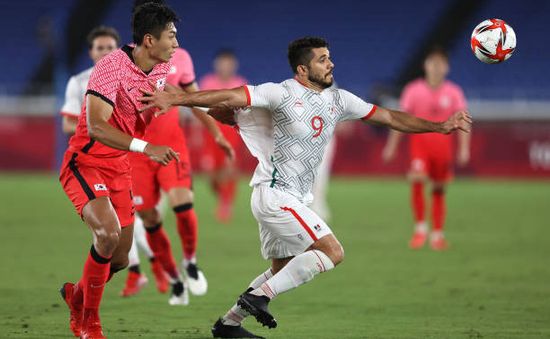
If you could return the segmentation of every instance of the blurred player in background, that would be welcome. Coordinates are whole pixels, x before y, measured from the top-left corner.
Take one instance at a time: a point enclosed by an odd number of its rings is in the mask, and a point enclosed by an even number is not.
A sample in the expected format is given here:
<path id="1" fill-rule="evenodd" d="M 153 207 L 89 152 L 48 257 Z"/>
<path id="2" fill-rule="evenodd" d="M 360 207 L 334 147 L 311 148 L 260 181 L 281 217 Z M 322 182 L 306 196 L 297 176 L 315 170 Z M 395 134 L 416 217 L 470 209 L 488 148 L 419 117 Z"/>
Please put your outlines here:
<path id="1" fill-rule="evenodd" d="M 146 276 L 140 273 L 140 262 L 138 252 L 138 247 L 144 252 L 151 262 L 151 267 L 154 274 L 159 292 L 166 292 L 168 283 L 165 275 L 159 262 L 155 260 L 154 255 L 148 244 L 144 231 L 143 221 L 137 216 L 134 223 L 134 239 L 129 255 L 129 273 L 125 287 L 121 293 L 122 296 L 128 296 L 136 294 L 148 281 Z M 93 67 L 90 68 L 76 75 L 71 77 L 67 85 L 65 96 L 65 101 L 61 110 L 63 132 L 70 136 L 74 135 L 80 114 L 89 80 Z M 114 28 L 102 26 L 99 26 L 91 31 L 87 38 L 90 57 L 95 64 L 104 56 L 117 49 L 120 42 L 120 38 L 118 33 Z"/>
<path id="2" fill-rule="evenodd" d="M 143 135 L 147 123 L 155 112 L 149 109 L 141 114 L 136 110 L 142 106 L 137 99 L 140 95 L 139 88 L 145 84 L 152 84 L 158 89 L 163 89 L 170 69 L 170 58 L 178 46 L 175 24 L 177 20 L 176 14 L 167 7 L 148 3 L 138 8 L 132 17 L 132 23 L 135 47 L 127 46 L 112 52 L 98 61 L 91 73 L 86 93 L 86 102 L 82 108 L 75 134 L 71 138 L 63 160 L 60 176 L 60 181 L 65 192 L 92 233 L 93 242 L 84 265 L 83 273 L 77 284 L 65 283 L 60 291 L 70 311 L 70 327 L 74 335 L 86 339 L 104 339 L 99 314 L 99 308 L 105 285 L 115 273 L 128 265 L 128 252 L 132 244 L 134 215 L 130 166 L 127 155 L 128 151 L 144 153 L 150 158 L 165 165 L 178 158 L 177 153 L 169 147 L 155 145 L 136 138 Z"/>
<path id="3" fill-rule="evenodd" d="M 411 163 L 408 176 L 412 186 L 411 203 L 415 222 L 414 233 L 409 245 L 414 249 L 418 249 L 424 246 L 428 236 L 428 226 L 425 215 L 424 184 L 431 182 L 432 210 L 432 231 L 430 235 L 430 245 L 433 250 L 445 250 L 448 246 L 443 233 L 446 207 L 445 202 L 445 192 L 447 183 L 452 177 L 453 158 L 452 145 L 452 136 L 433 133 L 410 135 L 410 153 Z M 446 79 L 449 69 L 448 57 L 445 51 L 439 48 L 435 48 L 428 52 L 424 62 L 425 77 L 411 82 L 404 88 L 400 101 L 401 109 L 421 118 L 438 121 L 446 120 L 456 112 L 466 110 L 467 106 L 462 90 L 458 85 Z M 464 166 L 470 161 L 470 134 L 458 131 L 457 165 Z M 396 131 L 391 131 L 382 155 L 385 162 L 389 162 L 395 158 L 402 134 Z"/>
<path id="4" fill-rule="evenodd" d="M 204 295 L 207 291 L 207 280 L 197 264 L 196 254 L 198 238 L 198 220 L 193 206 L 194 198 L 192 189 L 191 166 L 185 137 L 179 123 L 179 108 L 174 106 L 169 112 L 153 119 L 145 132 L 144 140 L 156 144 L 167 144 L 179 153 L 179 161 L 163 167 L 142 154 L 132 153 L 130 157 L 134 195 L 134 202 L 139 215 L 143 219 L 148 241 L 156 258 L 160 261 L 172 284 L 172 293 L 169 300 L 170 305 L 187 305 L 189 301 L 188 292 L 184 285 L 184 280 L 178 269 L 172 253 L 170 241 L 162 225 L 162 218 L 156 207 L 160 198 L 161 191 L 165 192 L 176 217 L 178 234 L 179 234 L 183 251 L 182 270 L 185 274 L 190 292 L 195 295 Z M 198 91 L 192 59 L 188 52 L 182 48 L 177 48 L 171 58 L 171 69 L 166 81 L 170 85 L 178 87 L 187 92 Z M 217 144 L 229 158 L 233 158 L 233 149 L 218 128 L 214 119 L 201 110 L 193 109 L 193 113 L 206 127 L 215 138 Z M 162 5 L 163 1 L 144 1 L 136 0 L 135 6 L 152 2 Z"/>
<path id="5" fill-rule="evenodd" d="M 204 137 L 205 142 L 204 167 L 210 172 L 211 185 L 218 198 L 218 205 L 216 215 L 218 220 L 222 222 L 227 222 L 231 220 L 238 179 L 238 158 L 233 161 L 228 161 L 226 155 L 220 148 L 210 134 Z M 216 54 L 213 65 L 214 72 L 206 75 L 199 81 L 199 86 L 201 90 L 224 89 L 235 88 L 246 84 L 247 80 L 237 74 L 239 64 L 236 56 L 232 50 L 228 49 L 222 49 Z M 234 127 L 218 123 L 218 125 L 224 136 L 231 144 L 238 156 L 242 147 L 242 141 Z"/>
<path id="6" fill-rule="evenodd" d="M 251 201 L 253 214 L 259 223 L 263 258 L 272 260 L 271 267 L 254 279 L 248 288 L 226 314 L 213 325 L 212 332 L 214 337 L 231 338 L 241 337 L 258 338 L 240 325 L 246 316 L 252 315 L 263 325 L 272 328 L 278 326 L 267 305 L 278 295 L 311 281 L 318 274 L 331 270 L 343 260 L 344 254 L 342 247 L 328 225 L 307 206 L 312 200 L 311 190 L 321 160 L 338 122 L 355 119 L 375 124 L 385 125 L 403 132 L 417 133 L 430 132 L 449 133 L 458 129 L 468 130 L 471 121 L 467 112 L 459 112 L 444 122 L 434 123 L 402 112 L 389 110 L 369 104 L 350 92 L 332 87 L 334 65 L 331 61 L 327 43 L 324 39 L 307 37 L 291 42 L 288 51 L 289 62 L 295 77 L 278 84 L 268 83 L 229 90 L 206 91 L 189 94 L 180 91 L 169 93 L 164 91 L 146 92 L 140 101 L 150 104 L 141 109 L 155 106 L 164 111 L 175 105 L 216 107 L 221 112 L 219 117 L 215 110 L 211 113 L 223 120 L 227 115 L 225 108 L 238 107 L 252 107 L 238 112 L 235 116 L 245 143 L 259 162 L 251 182 L 254 188 Z"/>

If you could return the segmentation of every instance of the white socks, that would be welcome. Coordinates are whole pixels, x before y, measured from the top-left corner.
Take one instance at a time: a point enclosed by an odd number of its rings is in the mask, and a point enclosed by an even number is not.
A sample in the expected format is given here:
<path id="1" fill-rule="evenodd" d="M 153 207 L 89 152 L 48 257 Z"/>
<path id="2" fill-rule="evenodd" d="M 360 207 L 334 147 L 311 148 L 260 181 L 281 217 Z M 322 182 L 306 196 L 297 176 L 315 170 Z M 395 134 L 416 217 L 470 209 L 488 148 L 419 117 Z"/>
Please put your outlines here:
<path id="1" fill-rule="evenodd" d="M 142 219 L 136 215 L 134 223 L 134 231 L 133 238 L 134 242 L 139 248 L 148 258 L 152 258 L 154 256 L 152 251 L 147 241 L 146 234 Z"/>
<path id="2" fill-rule="evenodd" d="M 222 323 L 225 325 L 234 326 L 239 326 L 244 319 L 250 314 L 235 303 L 228 312 L 224 316 L 222 319 Z M 250 283 L 249 288 L 256 289 L 264 283 L 273 276 L 270 268 L 268 270 L 261 274 L 257 277 Z"/>
<path id="3" fill-rule="evenodd" d="M 312 280 L 318 274 L 333 269 L 334 265 L 330 258 L 325 254 L 318 250 L 309 250 L 295 257 L 281 270 L 270 279 L 262 284 L 260 287 L 250 293 L 257 295 L 265 295 L 271 299 L 280 294 L 295 288 Z"/>
<path id="4" fill-rule="evenodd" d="M 419 233 L 426 234 L 428 233 L 428 226 L 426 222 L 424 221 L 422 222 L 420 222 L 415 225 L 415 233 Z"/>

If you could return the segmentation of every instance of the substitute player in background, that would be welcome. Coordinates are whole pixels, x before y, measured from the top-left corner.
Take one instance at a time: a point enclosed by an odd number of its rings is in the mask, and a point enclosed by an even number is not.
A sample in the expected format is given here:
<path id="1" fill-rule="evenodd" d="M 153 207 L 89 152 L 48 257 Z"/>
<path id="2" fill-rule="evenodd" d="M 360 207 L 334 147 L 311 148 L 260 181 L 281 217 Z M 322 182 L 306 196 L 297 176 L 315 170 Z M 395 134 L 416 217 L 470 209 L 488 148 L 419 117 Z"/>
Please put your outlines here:
<path id="1" fill-rule="evenodd" d="M 146 276 L 140 272 L 140 263 L 138 251 L 138 247 L 146 254 L 151 263 L 151 267 L 155 277 L 157 288 L 161 293 L 165 292 L 169 286 L 164 272 L 158 261 L 156 261 L 152 251 L 149 246 L 143 228 L 143 221 L 137 216 L 134 223 L 134 237 L 131 249 L 129 255 L 129 274 L 126 281 L 126 285 L 121 293 L 122 296 L 128 296 L 136 294 L 148 281 Z M 62 121 L 62 129 L 67 135 L 72 136 L 75 131 L 81 111 L 90 76 L 94 67 L 92 67 L 76 75 L 71 77 L 67 85 L 65 96 L 65 101 L 61 109 Z M 120 38 L 118 33 L 114 28 L 101 26 L 95 28 L 89 33 L 87 38 L 90 57 L 95 65 L 104 56 L 117 49 L 120 42 Z"/>
<path id="2" fill-rule="evenodd" d="M 416 133 L 430 132 L 449 133 L 458 129 L 469 130 L 470 118 L 466 112 L 457 113 L 444 122 L 433 122 L 418 118 L 406 113 L 384 109 L 365 102 L 351 93 L 341 89 L 332 88 L 334 65 L 331 61 L 327 43 L 324 39 L 307 37 L 291 42 L 288 52 L 289 62 L 296 77 L 278 84 L 268 83 L 229 90 L 205 91 L 189 94 L 182 92 L 146 91 L 140 101 L 149 104 L 142 109 L 155 106 L 165 111 L 172 105 L 219 107 L 253 107 L 235 115 L 244 140 L 252 154 L 258 159 L 259 163 L 251 183 L 254 188 L 251 201 L 253 214 L 259 223 L 263 257 L 272 260 L 271 267 L 257 277 L 223 318 L 218 320 L 212 329 L 214 337 L 230 338 L 241 337 L 257 337 L 240 326 L 244 318 L 251 314 L 262 324 L 271 328 L 278 326 L 268 309 L 269 302 L 278 295 L 295 288 L 311 280 L 318 274 L 332 269 L 342 261 L 344 256 L 343 248 L 327 224 L 307 206 L 312 200 L 311 189 L 325 149 L 333 135 L 336 124 L 343 120 L 360 119 L 368 123 L 385 125 L 403 132 Z M 221 110 L 223 114 L 212 113 L 223 119 L 227 114 Z"/>
<path id="3" fill-rule="evenodd" d="M 205 154 L 203 155 L 204 165 L 210 173 L 211 185 L 218 198 L 218 205 L 216 213 L 217 219 L 222 222 L 227 222 L 231 219 L 233 212 L 233 206 L 236 193 L 238 178 L 238 158 L 236 157 L 235 161 L 228 161 L 226 155 L 219 147 L 212 136 L 208 135 L 205 138 Z M 237 74 L 239 64 L 235 53 L 229 49 L 222 49 L 216 54 L 213 65 L 214 72 L 206 75 L 199 81 L 200 90 L 228 89 L 238 87 L 246 84 L 248 80 Z M 224 136 L 231 144 L 238 156 L 243 145 L 241 138 L 233 127 L 219 123 L 217 123 Z"/>
<path id="4" fill-rule="evenodd" d="M 159 201 L 161 190 L 166 192 L 168 200 L 176 216 L 177 228 L 183 251 L 182 269 L 186 274 L 187 282 L 192 295 L 204 295 L 207 291 L 207 281 L 202 271 L 198 268 L 196 254 L 198 238 L 198 220 L 193 206 L 194 198 L 192 190 L 191 166 L 185 137 L 179 123 L 179 111 L 177 106 L 168 112 L 152 120 L 145 133 L 144 140 L 156 144 L 167 144 L 179 153 L 179 161 L 163 167 L 142 154 L 134 153 L 130 155 L 135 206 L 144 223 L 149 243 L 154 253 L 169 276 L 172 284 L 172 294 L 169 300 L 170 305 L 185 305 L 189 303 L 188 292 L 184 285 L 173 256 L 170 241 L 162 225 L 162 218 L 156 207 Z M 171 68 L 167 80 L 168 84 L 182 89 L 187 92 L 198 91 L 192 59 L 188 52 L 182 48 L 177 48 L 171 59 Z M 224 150 L 227 156 L 233 157 L 233 150 L 218 128 L 214 119 L 201 110 L 193 109 L 193 113 L 206 127 L 215 138 L 218 146 Z M 152 2 L 137 0 L 135 5 Z M 152 1 L 160 5 L 164 1 Z"/>
<path id="5" fill-rule="evenodd" d="M 414 233 L 409 245 L 414 249 L 418 249 L 424 246 L 428 235 L 428 226 L 425 215 L 424 185 L 431 182 L 432 210 L 432 231 L 430 235 L 430 245 L 433 250 L 445 250 L 448 246 L 443 233 L 446 208 L 445 201 L 445 192 L 447 183 L 452 178 L 453 157 L 452 146 L 453 140 L 452 136 L 433 133 L 410 135 L 410 153 L 411 163 L 408 177 L 411 183 L 412 192 L 411 203 L 415 222 Z M 445 51 L 439 48 L 435 48 L 427 54 L 424 63 L 425 77 L 411 82 L 404 89 L 400 101 L 401 109 L 422 118 L 438 121 L 443 121 L 459 111 L 466 110 L 467 106 L 462 90 L 458 85 L 446 79 L 449 69 L 448 57 Z M 464 167 L 470 160 L 470 134 L 458 131 L 458 140 L 457 164 Z M 382 155 L 385 162 L 389 162 L 395 158 L 402 134 L 397 131 L 391 131 Z"/>
<path id="6" fill-rule="evenodd" d="M 65 283 L 60 291 L 70 310 L 70 327 L 74 335 L 86 339 L 104 338 L 99 316 L 99 308 L 105 285 L 112 275 L 128 265 L 128 254 L 132 241 L 134 214 L 129 163 L 127 155 L 128 151 L 144 153 L 151 159 L 166 165 L 179 156 L 169 147 L 155 145 L 136 138 L 143 135 L 146 125 L 155 112 L 149 109 L 141 114 L 137 110 L 142 106 L 137 99 L 140 95 L 138 88 L 153 83 L 157 89 L 163 89 L 170 67 L 170 58 L 178 46 L 174 24 L 177 20 L 175 13 L 167 7 L 154 4 L 147 4 L 138 8 L 133 15 L 132 22 L 135 47 L 126 46 L 107 55 L 97 63 L 91 74 L 86 93 L 86 103 L 83 107 L 75 135 L 70 139 L 68 148 L 65 154 L 60 175 L 60 181 L 65 192 L 92 233 L 93 242 L 80 279 L 78 283 Z"/>

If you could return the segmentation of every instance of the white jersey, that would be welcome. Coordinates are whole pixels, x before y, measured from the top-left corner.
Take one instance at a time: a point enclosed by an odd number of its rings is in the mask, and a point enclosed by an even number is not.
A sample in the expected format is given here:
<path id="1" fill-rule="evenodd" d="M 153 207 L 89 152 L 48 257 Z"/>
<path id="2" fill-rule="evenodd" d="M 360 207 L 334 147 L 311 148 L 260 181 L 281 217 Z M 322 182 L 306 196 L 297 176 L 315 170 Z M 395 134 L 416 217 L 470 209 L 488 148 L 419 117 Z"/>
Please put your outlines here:
<path id="1" fill-rule="evenodd" d="M 237 112 L 236 119 L 243 140 L 251 152 L 260 161 L 250 182 L 251 186 L 265 184 L 293 195 L 303 203 L 310 204 L 313 198 L 311 191 L 315 177 L 326 147 L 333 136 L 334 128 L 338 122 L 353 119 L 368 119 L 377 107 L 366 102 L 349 92 L 341 89 L 329 88 L 319 92 L 307 88 L 293 78 L 280 83 L 267 83 L 256 86 L 245 86 L 248 98 L 248 104 L 251 108 Z"/>
<path id="2" fill-rule="evenodd" d="M 63 105 L 61 110 L 61 114 L 71 116 L 78 117 L 80 114 L 87 87 L 91 73 L 92 73 L 93 67 L 91 67 L 71 77 L 68 82 L 65 94 L 65 101 Z"/>

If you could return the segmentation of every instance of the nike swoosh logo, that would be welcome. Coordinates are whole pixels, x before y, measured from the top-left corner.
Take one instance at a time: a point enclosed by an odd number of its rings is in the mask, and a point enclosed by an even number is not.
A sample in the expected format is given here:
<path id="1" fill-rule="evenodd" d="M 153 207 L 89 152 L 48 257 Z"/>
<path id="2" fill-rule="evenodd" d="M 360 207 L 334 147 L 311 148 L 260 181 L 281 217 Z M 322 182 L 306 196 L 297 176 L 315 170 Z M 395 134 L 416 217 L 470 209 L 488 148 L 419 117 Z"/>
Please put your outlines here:
<path id="1" fill-rule="evenodd" d="M 135 86 L 133 87 L 131 87 L 127 89 L 128 91 L 129 92 L 136 88 Z"/>
<path id="2" fill-rule="evenodd" d="M 105 286 L 105 284 L 98 285 L 90 284 L 90 287 L 93 288 L 100 288 Z"/>

